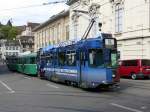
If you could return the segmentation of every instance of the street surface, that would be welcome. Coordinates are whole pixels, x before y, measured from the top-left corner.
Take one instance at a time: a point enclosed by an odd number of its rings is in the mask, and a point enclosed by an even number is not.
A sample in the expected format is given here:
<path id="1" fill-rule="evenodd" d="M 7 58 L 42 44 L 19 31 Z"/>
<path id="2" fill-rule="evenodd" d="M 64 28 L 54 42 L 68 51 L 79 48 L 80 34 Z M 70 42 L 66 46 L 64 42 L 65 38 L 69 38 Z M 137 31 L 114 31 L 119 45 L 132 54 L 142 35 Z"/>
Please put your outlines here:
<path id="1" fill-rule="evenodd" d="M 13 72 L 8 71 L 5 65 L 0 65 L 0 112 L 150 112 L 150 81 L 149 79 L 141 80 L 121 79 L 121 81 L 120 88 L 113 90 L 105 91 L 107 90 L 92 90 L 86 91 L 79 88 L 77 88 L 60 84 L 54 83 L 46 80 L 42 80 L 35 77 L 32 77 L 25 75 Z"/>

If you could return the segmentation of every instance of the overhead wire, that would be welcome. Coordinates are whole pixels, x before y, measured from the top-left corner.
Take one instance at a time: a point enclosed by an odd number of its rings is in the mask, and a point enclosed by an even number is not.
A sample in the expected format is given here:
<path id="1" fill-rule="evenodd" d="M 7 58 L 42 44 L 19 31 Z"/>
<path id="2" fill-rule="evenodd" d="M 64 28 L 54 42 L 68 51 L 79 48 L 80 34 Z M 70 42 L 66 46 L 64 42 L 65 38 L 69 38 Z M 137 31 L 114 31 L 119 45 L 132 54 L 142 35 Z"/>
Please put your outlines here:
<path id="1" fill-rule="evenodd" d="M 4 9 L 0 10 L 0 12 L 7 11 L 17 10 L 20 9 L 31 8 L 44 6 L 49 5 L 55 4 L 64 3 L 66 1 L 54 1 L 56 2 L 51 2 L 40 4 L 31 5 L 19 7 L 12 8 Z"/>
<path id="2" fill-rule="evenodd" d="M 38 7 L 45 6 L 53 4 L 65 3 L 66 1 L 67 0 L 62 0 L 62 1 L 48 2 L 49 3 L 38 4 L 25 6 L 12 8 L 4 9 L 0 10 L 0 13 L 5 11 L 9 11 L 21 9 L 30 8 Z M 144 5 L 146 5 L 146 3 L 141 3 L 143 4 L 140 4 L 125 10 L 123 10 L 125 13 L 131 11 L 133 11 L 133 9 L 140 7 Z M 109 15 L 107 16 L 103 13 L 100 14 L 103 15 L 105 19 L 109 19 L 108 20 L 112 18 L 112 15 Z M 109 3 L 111 2 L 106 2 L 102 3 L 103 1 L 105 0 L 98 2 L 96 3 L 101 3 L 100 5 L 100 6 L 104 6 L 108 4 Z M 147 3 L 149 3 L 148 1 Z"/>

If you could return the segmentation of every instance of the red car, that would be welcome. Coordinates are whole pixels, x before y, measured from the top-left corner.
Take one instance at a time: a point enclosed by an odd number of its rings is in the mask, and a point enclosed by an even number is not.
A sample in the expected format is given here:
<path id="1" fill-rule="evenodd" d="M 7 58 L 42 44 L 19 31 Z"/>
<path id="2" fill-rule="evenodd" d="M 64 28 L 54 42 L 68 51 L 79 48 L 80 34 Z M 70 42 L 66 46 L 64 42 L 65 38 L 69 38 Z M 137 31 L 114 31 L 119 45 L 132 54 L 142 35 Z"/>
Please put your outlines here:
<path id="1" fill-rule="evenodd" d="M 140 78 L 149 77 L 150 79 L 150 60 L 148 59 L 135 59 L 133 60 L 123 60 L 119 62 L 119 66 L 117 71 L 120 76 L 123 77 L 130 77 L 134 80 L 138 78 Z"/>

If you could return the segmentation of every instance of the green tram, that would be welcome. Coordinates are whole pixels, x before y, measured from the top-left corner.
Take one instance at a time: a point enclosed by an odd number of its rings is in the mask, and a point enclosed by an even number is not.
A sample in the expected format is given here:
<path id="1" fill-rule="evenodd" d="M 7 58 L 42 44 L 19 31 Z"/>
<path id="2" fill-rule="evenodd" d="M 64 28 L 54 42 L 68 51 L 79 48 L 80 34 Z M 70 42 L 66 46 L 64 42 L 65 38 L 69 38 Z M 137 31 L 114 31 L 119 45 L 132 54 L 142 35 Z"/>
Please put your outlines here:
<path id="1" fill-rule="evenodd" d="M 27 74 L 31 76 L 37 76 L 37 65 L 36 61 L 37 55 L 36 53 L 32 53 L 28 54 L 19 56 L 10 56 L 6 58 L 6 61 L 8 69 L 12 71 L 16 71 L 22 73 Z"/>

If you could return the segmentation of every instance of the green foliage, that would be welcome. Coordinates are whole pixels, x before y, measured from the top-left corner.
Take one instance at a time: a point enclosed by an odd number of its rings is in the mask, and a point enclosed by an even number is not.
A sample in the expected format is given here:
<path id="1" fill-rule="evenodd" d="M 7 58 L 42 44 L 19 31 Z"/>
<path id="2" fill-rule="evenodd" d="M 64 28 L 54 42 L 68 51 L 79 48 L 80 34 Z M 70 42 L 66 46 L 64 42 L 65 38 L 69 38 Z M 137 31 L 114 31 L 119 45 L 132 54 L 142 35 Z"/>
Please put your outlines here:
<path id="1" fill-rule="evenodd" d="M 9 39 L 10 40 L 15 39 L 17 34 L 19 33 L 17 28 L 13 26 L 6 25 L 2 25 L 1 27 L 0 25 L 0 39 Z"/>

